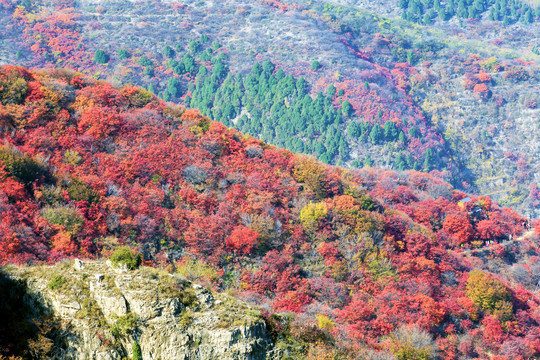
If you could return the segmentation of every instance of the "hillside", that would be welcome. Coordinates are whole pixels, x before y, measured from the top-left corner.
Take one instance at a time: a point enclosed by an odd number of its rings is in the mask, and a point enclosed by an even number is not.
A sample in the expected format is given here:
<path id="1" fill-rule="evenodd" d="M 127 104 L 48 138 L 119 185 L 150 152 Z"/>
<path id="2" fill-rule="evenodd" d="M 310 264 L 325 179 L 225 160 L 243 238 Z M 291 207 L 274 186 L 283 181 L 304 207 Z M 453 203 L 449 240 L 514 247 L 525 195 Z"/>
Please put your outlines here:
<path id="1" fill-rule="evenodd" d="M 468 196 L 438 177 L 414 171 L 352 170 L 325 165 L 306 155 L 295 155 L 228 128 L 180 105 L 168 105 L 144 89 L 128 86 L 118 88 L 67 70 L 34 71 L 7 65 L 0 70 L 0 125 L 3 144 L 0 149 L 0 264 L 44 264 L 74 257 L 93 259 L 107 257 L 120 245 L 127 245 L 140 252 L 146 265 L 156 266 L 263 308 L 262 317 L 278 350 L 286 357 L 312 359 L 324 357 L 353 358 L 408 358 L 403 354 L 450 359 L 469 357 L 511 359 L 539 356 L 539 299 L 534 294 L 540 267 L 538 240 L 525 219 L 487 197 Z"/>
<path id="2" fill-rule="evenodd" d="M 214 1 L 150 1 L 134 2 L 6 0 L 0 3 L 0 21 L 4 26 L 0 41 L 0 64 L 19 64 L 30 67 L 67 67 L 118 85 L 140 85 L 164 99 L 198 109 L 205 115 L 278 147 L 313 155 L 326 163 L 349 167 L 376 166 L 400 170 L 441 171 L 445 179 L 461 190 L 490 196 L 528 216 L 537 217 L 540 207 L 538 148 L 539 118 L 537 89 L 539 81 L 539 11 L 533 1 L 380 1 L 230 1 L 226 4 Z"/>

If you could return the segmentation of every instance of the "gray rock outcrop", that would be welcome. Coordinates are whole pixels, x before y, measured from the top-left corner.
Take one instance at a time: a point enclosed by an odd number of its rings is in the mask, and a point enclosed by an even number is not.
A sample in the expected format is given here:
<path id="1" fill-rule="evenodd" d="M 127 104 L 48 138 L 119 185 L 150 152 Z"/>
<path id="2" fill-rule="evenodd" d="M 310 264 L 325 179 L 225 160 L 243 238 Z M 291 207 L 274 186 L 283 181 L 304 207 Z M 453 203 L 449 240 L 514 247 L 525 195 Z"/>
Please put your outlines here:
<path id="1" fill-rule="evenodd" d="M 107 264 L 102 262 L 82 262 L 78 259 L 73 265 L 66 263 L 53 266 L 11 268 L 10 276 L 25 280 L 31 296 L 39 298 L 45 311 L 60 320 L 64 329 L 61 351 L 56 351 L 57 359 L 96 360 L 118 360 L 133 356 L 132 349 L 135 340 L 140 344 L 143 360 L 235 359 L 240 360 L 277 359 L 269 334 L 259 312 L 238 300 L 224 294 L 215 293 L 175 276 L 150 268 L 142 268 L 134 271 L 116 272 Z"/>

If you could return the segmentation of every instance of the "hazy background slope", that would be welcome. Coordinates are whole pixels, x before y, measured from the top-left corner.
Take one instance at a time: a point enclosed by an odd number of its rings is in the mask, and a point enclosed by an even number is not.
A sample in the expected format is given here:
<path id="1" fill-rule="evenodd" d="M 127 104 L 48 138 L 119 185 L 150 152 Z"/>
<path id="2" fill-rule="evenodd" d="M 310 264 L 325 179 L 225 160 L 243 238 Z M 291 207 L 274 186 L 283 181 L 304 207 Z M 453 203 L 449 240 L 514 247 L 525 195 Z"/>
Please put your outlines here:
<path id="1" fill-rule="evenodd" d="M 438 170 L 457 187 L 488 195 L 535 217 L 539 206 L 538 175 L 538 43 L 539 23 L 535 15 L 529 25 L 518 19 L 524 10 L 520 9 L 509 23 L 489 20 L 490 1 L 474 20 L 455 16 L 443 21 L 438 17 L 430 18 L 428 27 L 401 18 L 400 2 L 307 2 L 247 1 L 123 2 L 59 1 L 45 2 L 3 1 L 1 22 L 5 24 L 0 51 L 0 61 L 31 66 L 68 66 L 116 84 L 132 83 L 144 86 L 167 99 L 194 106 L 213 118 L 273 144 L 296 151 L 314 154 L 325 162 L 357 167 L 375 165 L 399 169 Z M 303 114 L 286 110 L 303 104 L 303 95 L 276 97 L 280 93 L 271 88 L 261 88 L 257 99 L 244 99 L 246 77 L 256 64 L 268 60 L 287 75 L 306 79 L 305 90 L 315 100 L 319 92 L 328 97 L 334 110 Z M 389 122 L 396 123 L 397 134 L 372 135 L 374 124 L 384 125 Z M 185 62 L 185 53 L 193 56 L 195 66 L 192 72 L 176 72 L 175 62 Z M 212 70 L 218 61 L 226 67 L 223 77 L 212 80 Z M 93 58 L 97 50 L 103 50 L 107 56 L 105 64 L 96 63 Z M 226 92 L 227 86 L 238 90 L 240 95 L 234 102 Z M 175 91 L 170 91 L 172 77 L 180 82 Z M 263 92 L 273 96 L 265 108 Z M 166 45 L 175 50 L 173 56 L 165 54 Z M 198 77 L 201 85 L 192 104 Z M 336 88 L 334 95 L 327 95 L 330 84 Z M 126 50 L 130 57 L 119 56 L 118 50 Z M 201 66 L 209 69 L 208 75 L 200 74 Z M 352 105 L 352 111 L 343 108 L 345 101 Z M 330 120 L 318 121 L 325 113 Z M 228 73 L 235 81 L 226 82 Z M 229 103 L 235 104 L 233 110 L 226 108 Z M 210 56 L 202 55 L 210 47 Z"/>

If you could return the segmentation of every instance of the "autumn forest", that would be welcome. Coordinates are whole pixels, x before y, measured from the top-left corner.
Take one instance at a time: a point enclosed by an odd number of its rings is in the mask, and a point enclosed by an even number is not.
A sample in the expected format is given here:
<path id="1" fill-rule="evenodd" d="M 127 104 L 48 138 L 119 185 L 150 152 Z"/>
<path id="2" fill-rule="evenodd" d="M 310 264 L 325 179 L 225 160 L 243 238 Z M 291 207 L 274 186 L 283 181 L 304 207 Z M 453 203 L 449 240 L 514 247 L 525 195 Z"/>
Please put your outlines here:
<path id="1" fill-rule="evenodd" d="M 164 19 L 160 27 L 175 26 L 190 34 L 179 40 L 166 35 L 157 45 L 147 40 L 138 49 L 133 40 L 147 25 L 138 24 L 124 44 L 103 34 L 106 28 L 128 23 L 122 17 L 143 16 L 139 3 L 124 4 L 59 1 L 36 5 L 29 1 L 0 1 L 1 20 L 0 75 L 0 263 L 4 268 L 84 260 L 114 259 L 117 249 L 127 249 L 140 257 L 129 267 L 153 266 L 255 306 L 282 359 L 529 359 L 540 356 L 540 221 L 534 219 L 540 206 L 534 152 L 526 153 L 524 146 L 537 146 L 538 49 L 521 42 L 512 49 L 529 49 L 523 60 L 505 52 L 504 60 L 471 51 L 479 46 L 462 37 L 455 43 L 441 40 L 440 32 L 468 20 L 470 32 L 480 31 L 479 21 L 506 29 L 522 27 L 525 35 L 538 28 L 539 12 L 530 1 L 391 1 L 397 20 L 385 20 L 379 8 L 372 14 L 328 3 L 262 1 L 256 5 L 244 4 L 233 12 L 206 4 L 195 10 L 182 3 L 153 2 Z M 250 48 L 253 40 L 248 33 L 244 50 L 228 30 L 239 18 L 290 29 L 303 24 L 313 39 L 326 26 L 319 60 L 309 43 L 298 42 L 298 52 L 285 53 L 274 45 L 288 42 L 284 33 L 266 35 L 266 48 Z M 36 358 L 0 327 L 0 359 Z M 436 22 L 428 41 L 419 41 L 415 32 Z M 6 52 L 15 37 L 25 41 L 19 50 Z M 330 59 L 333 50 L 324 46 L 340 48 L 342 60 Z M 512 134 L 523 126 L 533 127 L 519 139 Z M 220 10 L 224 18 L 222 29 L 214 23 Z M 340 37 L 338 42 L 324 41 L 329 34 Z M 268 18 L 259 18 L 261 11 L 272 11 Z M 282 17 L 291 23 L 271 24 Z M 442 70 L 451 57 L 453 67 Z"/>

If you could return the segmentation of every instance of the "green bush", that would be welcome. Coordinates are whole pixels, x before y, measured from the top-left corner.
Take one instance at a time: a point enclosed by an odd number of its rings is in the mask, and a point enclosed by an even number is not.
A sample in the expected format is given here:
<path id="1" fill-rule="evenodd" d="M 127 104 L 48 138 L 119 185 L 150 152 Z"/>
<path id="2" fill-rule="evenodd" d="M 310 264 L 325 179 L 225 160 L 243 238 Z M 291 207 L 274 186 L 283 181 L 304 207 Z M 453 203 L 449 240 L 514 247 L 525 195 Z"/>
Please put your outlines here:
<path id="1" fill-rule="evenodd" d="M 0 101 L 3 105 L 10 104 L 21 104 L 23 101 L 28 91 L 28 87 L 27 83 L 25 79 L 19 76 L 12 73 L 11 76 L 4 79 L 0 79 Z"/>
<path id="2" fill-rule="evenodd" d="M 184 311 L 178 318 L 180 324 L 183 328 L 187 327 L 192 324 L 193 319 L 193 315 L 188 311 Z"/>
<path id="3" fill-rule="evenodd" d="M 198 301 L 196 294 L 195 296 L 195 291 L 191 288 L 185 288 L 180 292 L 179 297 L 179 298 L 183 305 L 187 307 L 191 307 L 192 305 L 196 305 Z"/>
<path id="4" fill-rule="evenodd" d="M 152 66 L 153 63 L 152 62 L 148 57 L 144 56 L 142 56 L 139 60 L 138 64 L 145 67 Z"/>
<path id="5" fill-rule="evenodd" d="M 70 234 L 76 234 L 83 227 L 84 220 L 79 214 L 76 209 L 71 207 L 65 206 L 58 206 L 56 207 L 47 207 L 41 210 L 41 216 L 46 219 L 52 224 L 63 225 Z"/>
<path id="6" fill-rule="evenodd" d="M 73 179 L 70 183 L 67 189 L 69 195 L 72 200 L 79 201 L 86 201 L 90 203 L 97 203 L 99 200 L 99 193 L 92 189 L 88 187 L 85 183 L 77 179 Z"/>
<path id="7" fill-rule="evenodd" d="M 513 314 L 512 297 L 510 292 L 502 282 L 477 268 L 469 273 L 469 277 L 466 286 L 466 295 L 480 308 L 497 316 L 504 321 L 507 321 L 511 319 Z"/>
<path id="8" fill-rule="evenodd" d="M 219 278 L 218 274 L 215 268 L 209 266 L 200 260 L 192 260 L 188 258 L 182 263 L 177 265 L 176 273 L 191 281 L 206 282 L 210 281 L 214 281 Z"/>
<path id="9" fill-rule="evenodd" d="M 54 275 L 48 284 L 49 289 L 54 290 L 60 289 L 67 281 L 64 276 L 60 275 Z"/>
<path id="10" fill-rule="evenodd" d="M 135 340 L 134 340 L 132 348 L 133 354 L 133 360 L 142 360 L 142 352 L 139 343 Z"/>
<path id="11" fill-rule="evenodd" d="M 140 253 L 137 253 L 126 246 L 124 246 L 116 249 L 110 259 L 111 263 L 115 266 L 124 265 L 130 270 L 134 270 L 138 268 L 142 262 L 142 258 Z"/>
<path id="12" fill-rule="evenodd" d="M 143 88 L 141 88 L 135 93 L 134 93 L 127 97 L 131 106 L 139 108 L 141 108 L 145 106 L 152 101 L 152 92 L 149 91 Z"/>
<path id="13" fill-rule="evenodd" d="M 3 164 L 7 172 L 14 177 L 26 185 L 29 185 L 42 176 L 45 175 L 45 169 L 36 161 L 27 154 L 24 154 L 14 148 L 6 147 L 0 147 L 0 160 Z"/>
<path id="14" fill-rule="evenodd" d="M 75 317 L 78 319 L 91 319 L 97 321 L 100 325 L 104 323 L 103 315 L 99 306 L 94 299 L 88 298 L 82 302 L 82 308 L 76 313 Z"/>
<path id="15" fill-rule="evenodd" d="M 173 68 L 174 73 L 178 75 L 183 75 L 186 71 L 184 63 L 180 62 Z"/>
<path id="16" fill-rule="evenodd" d="M 355 139 L 359 137 L 362 133 L 362 130 L 358 123 L 354 121 L 351 121 L 347 127 L 347 133 L 350 137 Z"/>
<path id="17" fill-rule="evenodd" d="M 104 64 L 108 62 L 109 60 L 109 56 L 102 50 L 98 50 L 95 52 L 94 61 L 99 64 Z"/>
<path id="18" fill-rule="evenodd" d="M 168 58 L 173 58 L 175 55 L 175 51 L 168 45 L 166 45 L 163 50 L 163 55 Z"/>
<path id="19" fill-rule="evenodd" d="M 149 77 L 153 77 L 154 75 L 154 70 L 150 67 L 146 67 L 144 71 L 144 74 Z"/>
<path id="20" fill-rule="evenodd" d="M 200 45 L 199 41 L 191 40 L 190 39 L 189 48 L 190 52 L 194 53 L 198 50 Z"/>
<path id="21" fill-rule="evenodd" d="M 63 202 L 62 191 L 62 189 L 58 187 L 54 186 L 43 186 L 40 190 L 41 194 L 40 201 L 41 201 L 45 204 L 51 206 L 55 206 Z"/>
<path id="22" fill-rule="evenodd" d="M 121 50 L 118 50 L 117 54 L 119 58 L 120 59 L 122 60 L 127 59 L 131 56 L 129 52 L 128 51 L 124 49 L 119 49 Z"/>
<path id="23" fill-rule="evenodd" d="M 111 328 L 111 332 L 115 337 L 124 336 L 130 335 L 136 329 L 137 325 L 138 319 L 136 315 L 132 313 L 127 314 L 119 317 Z"/>
<path id="24" fill-rule="evenodd" d="M 417 349 L 407 345 L 402 345 L 394 353 L 398 360 L 427 360 L 432 359 L 430 353 L 426 350 L 421 349 Z"/>
<path id="25" fill-rule="evenodd" d="M 327 89 L 327 96 L 331 98 L 335 96 L 336 94 L 336 89 L 334 85 L 332 84 L 330 84 Z"/>
<path id="26" fill-rule="evenodd" d="M 342 113 L 347 116 L 348 116 L 352 113 L 353 109 L 352 106 L 349 101 L 347 101 L 347 100 L 343 102 L 342 107 Z"/>

